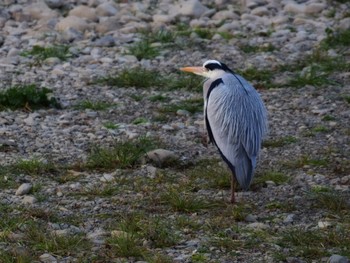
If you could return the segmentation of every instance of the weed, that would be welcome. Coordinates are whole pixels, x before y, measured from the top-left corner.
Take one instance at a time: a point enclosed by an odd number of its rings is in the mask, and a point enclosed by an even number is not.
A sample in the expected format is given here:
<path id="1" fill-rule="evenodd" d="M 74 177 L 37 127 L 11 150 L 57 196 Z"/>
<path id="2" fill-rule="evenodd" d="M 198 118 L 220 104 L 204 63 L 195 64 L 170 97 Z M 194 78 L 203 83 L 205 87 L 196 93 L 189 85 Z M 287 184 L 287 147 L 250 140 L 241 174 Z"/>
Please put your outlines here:
<path id="1" fill-rule="evenodd" d="M 295 168 L 301 168 L 308 165 L 318 167 L 324 167 L 328 165 L 328 161 L 329 160 L 320 158 L 316 159 L 312 158 L 311 157 L 307 155 L 303 155 L 298 158 L 294 160 L 286 161 L 283 162 L 284 166 L 285 166 L 288 168 L 294 169 Z"/>
<path id="2" fill-rule="evenodd" d="M 143 137 L 135 140 L 131 140 L 122 142 L 116 142 L 113 146 L 109 148 L 105 148 L 97 146 L 92 148 L 87 160 L 86 167 L 92 169 L 96 169 L 109 170 L 117 168 L 129 168 L 135 165 L 142 155 L 143 155 L 148 151 L 155 148 L 155 144 L 152 140 L 148 138 Z"/>
<path id="3" fill-rule="evenodd" d="M 158 94 L 156 95 L 150 96 L 148 99 L 153 102 L 158 102 L 156 101 L 164 102 L 169 100 L 169 98 L 164 96 L 160 94 Z"/>
<path id="4" fill-rule="evenodd" d="M 315 202 L 317 207 L 324 208 L 328 209 L 330 211 L 343 214 L 347 211 L 349 214 L 350 210 L 350 204 L 348 203 L 349 197 L 346 193 L 343 193 L 329 188 L 323 187 L 322 188 L 318 187 L 313 187 L 310 192 L 308 192 L 309 197 Z"/>
<path id="5" fill-rule="evenodd" d="M 123 70 L 115 76 L 108 76 L 97 81 L 111 86 L 122 87 L 127 87 L 144 88 L 148 88 L 160 85 L 162 80 L 159 77 L 159 73 L 153 70 L 149 70 L 139 67 L 131 69 L 125 69 Z"/>
<path id="6" fill-rule="evenodd" d="M 120 126 L 118 124 L 114 124 L 113 122 L 107 122 L 103 124 L 104 127 L 108 129 L 116 129 Z"/>
<path id="7" fill-rule="evenodd" d="M 288 247 L 293 256 L 300 256 L 306 259 L 320 260 L 322 257 L 327 256 L 336 252 L 342 255 L 350 255 L 350 235 L 349 231 L 345 229 L 341 229 L 317 230 L 307 230 L 300 228 L 293 228 L 283 232 L 281 238 L 277 243 L 280 247 Z"/>
<path id="8" fill-rule="evenodd" d="M 33 159 L 29 160 L 20 160 L 18 161 L 10 167 L 11 170 L 17 173 L 23 173 L 31 175 L 40 175 L 48 173 L 55 173 L 59 170 L 58 169 L 53 163 L 49 162 L 44 162 L 37 159 Z"/>
<path id="9" fill-rule="evenodd" d="M 186 74 L 184 73 L 181 73 L 177 74 L 172 74 L 162 82 L 166 83 L 164 85 L 167 90 L 182 90 L 197 91 L 201 91 L 202 89 L 202 85 L 203 81 L 201 77 L 199 76 Z"/>
<path id="10" fill-rule="evenodd" d="M 218 33 L 223 39 L 228 40 L 232 39 L 233 37 L 233 35 L 231 33 L 227 32 L 218 32 Z"/>
<path id="11" fill-rule="evenodd" d="M 331 115 L 325 115 L 322 119 L 322 121 L 333 121 L 337 119 L 333 116 Z"/>
<path id="12" fill-rule="evenodd" d="M 193 31 L 201 38 L 206 39 L 210 39 L 212 38 L 214 34 L 211 30 L 202 28 L 195 28 Z"/>
<path id="13" fill-rule="evenodd" d="M 104 102 L 102 101 L 95 101 L 95 102 L 88 100 L 84 100 L 79 103 L 75 105 L 74 106 L 75 109 L 80 110 L 89 109 L 97 111 L 102 111 L 107 109 L 111 107 L 116 105 L 116 104 Z"/>
<path id="14" fill-rule="evenodd" d="M 327 36 L 321 43 L 321 47 L 325 49 L 328 49 L 340 46 L 342 46 L 346 47 L 350 45 L 350 31 L 349 29 L 345 30 L 335 31 L 329 28 L 328 27 L 325 31 L 327 35 Z"/>
<path id="15" fill-rule="evenodd" d="M 247 79 L 256 82 L 256 84 L 254 84 L 255 87 L 259 89 L 260 88 L 269 88 L 273 87 L 271 80 L 273 76 L 272 71 L 268 70 L 259 70 L 253 67 L 249 67 L 251 68 L 246 69 L 243 71 L 237 70 L 238 73 Z"/>
<path id="16" fill-rule="evenodd" d="M 35 58 L 36 62 L 38 62 L 39 63 L 48 58 L 53 57 L 59 58 L 60 60 L 64 61 L 71 57 L 72 55 L 69 50 L 69 46 L 61 45 L 56 45 L 49 47 L 43 47 L 35 45 L 31 50 L 27 51 L 21 53 L 21 55 L 27 57 L 31 56 Z"/>
<path id="17" fill-rule="evenodd" d="M 31 109 L 48 108 L 48 107 L 61 108 L 61 106 L 57 100 L 52 96 L 52 91 L 49 89 L 44 87 L 42 88 L 37 88 L 35 84 L 31 84 L 29 85 L 21 85 L 8 88 L 4 91 L 0 91 L 0 110 L 5 110 L 3 109 L 9 108 L 13 110 L 21 108 L 31 110 Z"/>
<path id="18" fill-rule="evenodd" d="M 350 104 L 350 95 L 344 95 L 343 97 L 346 102 Z"/>
<path id="19" fill-rule="evenodd" d="M 312 132 L 327 132 L 328 130 L 329 129 L 321 125 L 319 125 L 315 127 L 312 129 Z"/>
<path id="20" fill-rule="evenodd" d="M 180 191 L 178 190 L 180 189 L 170 188 L 161 196 L 162 202 L 171 206 L 174 211 L 183 212 L 195 212 L 212 207 L 219 205 L 214 203 L 209 203 L 208 201 L 201 199 L 196 198 L 193 194 L 188 193 Z"/>
<path id="21" fill-rule="evenodd" d="M 263 146 L 268 148 L 271 147 L 271 148 L 278 147 L 283 147 L 283 146 L 291 144 L 297 142 L 297 139 L 295 137 L 291 136 L 287 136 L 282 138 L 272 139 L 263 141 Z"/>
<path id="22" fill-rule="evenodd" d="M 330 84 L 334 84 L 334 82 L 329 79 L 328 76 L 329 74 L 326 73 L 321 70 L 319 65 L 312 65 L 308 67 L 307 67 L 305 71 L 296 76 L 292 79 L 291 78 L 288 84 L 289 85 L 293 87 L 303 87 L 307 85 L 310 85 L 318 87 L 323 85 Z"/>
<path id="23" fill-rule="evenodd" d="M 147 123 L 149 121 L 145 118 L 143 117 L 140 117 L 136 118 L 136 119 L 132 121 L 132 124 L 136 125 L 141 124 Z"/>
<path id="24" fill-rule="evenodd" d="M 146 39 L 144 39 L 140 41 L 135 43 L 128 48 L 129 50 L 128 54 L 134 55 L 138 60 L 146 59 L 150 59 L 154 58 L 159 55 L 159 51 L 154 47 L 152 45 L 150 41 Z"/>
<path id="25" fill-rule="evenodd" d="M 160 29 L 155 32 L 142 31 L 140 32 L 144 35 L 144 39 L 146 39 L 151 43 L 155 42 L 159 42 L 163 44 L 170 43 L 174 43 L 176 38 L 176 33 L 173 32 L 164 28 Z"/>

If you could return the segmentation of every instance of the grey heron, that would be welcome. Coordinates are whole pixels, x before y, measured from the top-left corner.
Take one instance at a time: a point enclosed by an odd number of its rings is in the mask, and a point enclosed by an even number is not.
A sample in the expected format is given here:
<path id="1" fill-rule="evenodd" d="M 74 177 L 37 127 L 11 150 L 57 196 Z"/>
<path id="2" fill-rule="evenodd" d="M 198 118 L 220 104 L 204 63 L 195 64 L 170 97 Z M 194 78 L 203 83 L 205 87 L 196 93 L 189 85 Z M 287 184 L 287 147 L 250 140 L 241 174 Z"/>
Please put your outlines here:
<path id="1" fill-rule="evenodd" d="M 204 63 L 202 67 L 187 67 L 181 68 L 182 71 L 189 72 L 206 77 L 207 79 L 204 83 L 203 88 L 205 124 L 210 141 L 215 144 L 222 158 L 226 162 L 232 173 L 231 184 L 231 203 L 235 203 L 235 178 L 244 190 L 248 190 L 253 178 L 258 156 L 261 146 L 263 138 L 267 132 L 268 127 L 267 122 L 267 112 L 263 102 L 258 93 L 248 81 L 228 68 L 225 64 L 216 60 L 209 60 Z"/>

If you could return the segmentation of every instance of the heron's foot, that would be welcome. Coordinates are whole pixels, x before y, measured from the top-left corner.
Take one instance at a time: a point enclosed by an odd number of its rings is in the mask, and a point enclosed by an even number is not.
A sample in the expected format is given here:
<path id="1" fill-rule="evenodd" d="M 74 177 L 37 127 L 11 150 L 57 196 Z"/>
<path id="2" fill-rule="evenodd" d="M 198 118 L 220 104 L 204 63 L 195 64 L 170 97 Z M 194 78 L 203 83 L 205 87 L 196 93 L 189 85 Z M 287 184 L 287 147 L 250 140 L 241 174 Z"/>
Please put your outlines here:
<path id="1" fill-rule="evenodd" d="M 232 194 L 231 192 L 231 197 L 230 202 L 231 204 L 235 204 L 236 203 L 234 191 Z"/>
<path id="2" fill-rule="evenodd" d="M 208 147 L 209 141 L 208 136 L 206 134 L 202 134 L 201 139 L 201 143 L 202 141 L 203 146 Z"/>

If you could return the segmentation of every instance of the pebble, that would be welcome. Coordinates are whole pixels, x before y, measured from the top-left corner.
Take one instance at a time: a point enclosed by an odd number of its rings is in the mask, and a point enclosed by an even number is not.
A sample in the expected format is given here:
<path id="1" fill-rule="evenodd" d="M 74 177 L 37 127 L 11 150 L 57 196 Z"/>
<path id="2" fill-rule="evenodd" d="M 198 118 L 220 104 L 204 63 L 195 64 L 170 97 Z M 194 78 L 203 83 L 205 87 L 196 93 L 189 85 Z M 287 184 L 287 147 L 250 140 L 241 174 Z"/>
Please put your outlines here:
<path id="1" fill-rule="evenodd" d="M 50 254 L 46 253 L 39 256 L 39 258 L 40 262 L 47 263 L 56 263 L 58 262 L 56 258 Z"/>
<path id="2" fill-rule="evenodd" d="M 33 186 L 32 184 L 28 183 L 24 183 L 20 185 L 18 189 L 17 189 L 15 194 L 18 196 L 26 195 L 27 194 L 32 190 Z"/>
<path id="3" fill-rule="evenodd" d="M 177 155 L 173 152 L 165 149 L 157 149 L 146 153 L 146 156 L 152 161 L 159 166 L 161 166 L 165 165 L 170 162 L 174 161 L 178 159 Z"/>
<path id="4" fill-rule="evenodd" d="M 22 203 L 26 205 L 30 205 L 36 203 L 37 201 L 37 200 L 34 196 L 30 196 L 26 195 L 28 196 L 24 196 L 22 200 Z"/>

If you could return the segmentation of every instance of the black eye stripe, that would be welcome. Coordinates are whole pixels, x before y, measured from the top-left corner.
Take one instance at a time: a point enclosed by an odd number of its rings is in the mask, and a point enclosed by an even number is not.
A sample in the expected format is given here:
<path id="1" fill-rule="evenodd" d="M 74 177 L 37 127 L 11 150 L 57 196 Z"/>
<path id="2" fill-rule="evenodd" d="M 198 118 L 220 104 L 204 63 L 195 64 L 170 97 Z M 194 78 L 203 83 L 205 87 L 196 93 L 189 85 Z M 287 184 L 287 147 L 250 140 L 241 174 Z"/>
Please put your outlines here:
<path id="1" fill-rule="evenodd" d="M 227 65 L 223 63 L 220 62 L 220 64 L 216 63 L 210 63 L 206 65 L 205 66 L 206 69 L 212 71 L 216 69 L 220 69 L 226 71 L 224 72 L 229 72 L 233 74 L 233 71 L 229 69 Z"/>

